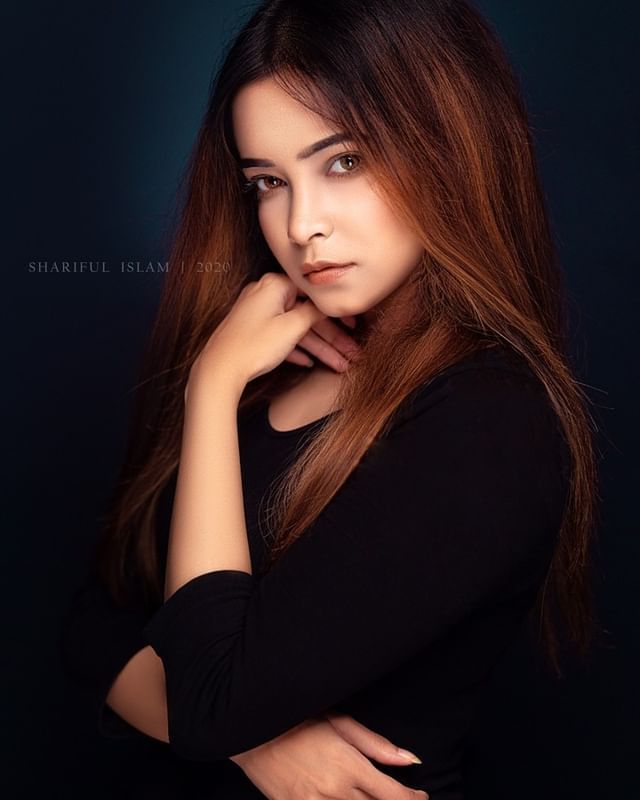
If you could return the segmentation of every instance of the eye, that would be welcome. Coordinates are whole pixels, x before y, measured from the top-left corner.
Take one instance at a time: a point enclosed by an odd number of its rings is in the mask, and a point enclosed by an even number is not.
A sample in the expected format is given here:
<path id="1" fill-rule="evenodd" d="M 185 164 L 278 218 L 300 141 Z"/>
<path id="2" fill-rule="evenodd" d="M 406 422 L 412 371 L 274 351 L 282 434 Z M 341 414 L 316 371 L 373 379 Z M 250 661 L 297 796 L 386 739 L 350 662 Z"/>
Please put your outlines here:
<path id="1" fill-rule="evenodd" d="M 244 192 L 249 192 L 255 189 L 258 196 L 266 194 L 270 192 L 275 188 L 279 186 L 272 186 L 269 188 L 262 188 L 258 185 L 261 180 L 267 182 L 272 181 L 281 182 L 281 179 L 279 179 L 274 176 L 264 175 L 266 176 L 256 176 L 243 183 L 242 188 Z"/>
<path id="2" fill-rule="evenodd" d="M 341 173 L 333 173 L 336 174 L 345 174 L 353 172 L 357 170 L 360 165 L 361 157 L 354 153 L 350 153 L 339 156 L 334 162 L 334 164 L 342 162 L 347 162 L 353 164 L 348 169 Z M 355 161 L 355 167 L 353 165 Z"/>
<path id="3" fill-rule="evenodd" d="M 266 195 L 272 193 L 279 188 L 286 182 L 272 175 L 257 175 L 248 180 L 243 182 L 241 186 L 243 192 L 254 192 L 258 200 Z M 362 160 L 361 156 L 355 153 L 344 153 L 331 161 L 331 167 L 338 163 L 342 168 L 340 171 L 333 171 L 330 169 L 328 173 L 334 177 L 342 177 L 350 175 L 360 169 Z M 261 187 L 259 182 L 264 182 L 267 187 Z"/>

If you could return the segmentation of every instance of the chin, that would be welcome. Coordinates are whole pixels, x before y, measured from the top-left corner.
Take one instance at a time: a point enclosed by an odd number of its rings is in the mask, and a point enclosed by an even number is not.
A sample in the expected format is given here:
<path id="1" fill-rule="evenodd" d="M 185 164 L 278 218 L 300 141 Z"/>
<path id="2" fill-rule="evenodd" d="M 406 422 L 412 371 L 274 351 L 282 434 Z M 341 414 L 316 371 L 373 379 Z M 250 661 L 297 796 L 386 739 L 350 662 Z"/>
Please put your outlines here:
<path id="1" fill-rule="evenodd" d="M 318 309 L 328 316 L 335 318 L 345 316 L 353 316 L 363 314 L 363 307 L 359 304 L 345 302 L 336 298 L 322 297 L 319 292 L 315 297 L 310 293 L 308 294 Z"/>
<path id="2" fill-rule="evenodd" d="M 356 316 L 362 313 L 358 310 L 351 310 L 351 308 L 342 306 L 338 308 L 334 307 L 326 310 L 320 309 L 329 316 L 334 318 L 338 318 L 348 316 Z"/>

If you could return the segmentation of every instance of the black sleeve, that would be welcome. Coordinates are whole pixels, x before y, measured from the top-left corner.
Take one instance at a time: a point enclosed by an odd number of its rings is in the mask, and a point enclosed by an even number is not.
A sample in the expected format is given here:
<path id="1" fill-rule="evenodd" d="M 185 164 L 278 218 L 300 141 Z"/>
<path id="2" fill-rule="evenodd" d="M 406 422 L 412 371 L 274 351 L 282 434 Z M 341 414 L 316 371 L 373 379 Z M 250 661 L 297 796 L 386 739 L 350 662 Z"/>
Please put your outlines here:
<path id="1" fill-rule="evenodd" d="M 129 724 L 106 703 L 106 698 L 115 679 L 131 658 L 148 644 L 141 633 L 152 612 L 142 600 L 136 579 L 129 576 L 127 585 L 132 601 L 124 608 L 118 606 L 97 575 L 94 564 L 89 570 L 84 583 L 75 590 L 61 620 L 58 642 L 60 655 L 64 672 L 82 696 L 82 701 L 88 705 L 95 720 L 98 732 L 109 738 L 149 738 L 146 734 Z M 160 497 L 156 528 L 160 564 L 165 564 L 171 510 L 177 475 L 173 476 Z"/>
<path id="2" fill-rule="evenodd" d="M 250 749 L 340 702 L 387 673 L 470 616 L 530 589 L 545 573 L 557 538 L 566 491 L 561 438 L 557 422 L 538 383 L 503 370 L 471 369 L 452 376 L 436 391 L 426 394 L 413 415 L 372 446 L 354 472 L 312 526 L 262 579 L 237 570 L 217 570 L 195 577 L 181 587 L 161 606 L 144 629 L 144 636 L 164 662 L 167 679 L 169 738 L 176 753 L 191 760 L 212 761 Z"/>
<path id="3" fill-rule="evenodd" d="M 109 594 L 96 577 L 92 577 L 75 591 L 62 622 L 60 641 L 61 653 L 65 673 L 79 689 L 83 699 L 89 706 L 99 732 L 108 738 L 138 738 L 147 735 L 125 722 L 106 702 L 106 697 L 116 677 L 132 657 L 148 644 L 142 636 L 142 628 L 151 615 L 142 608 L 134 605 L 123 610 L 115 605 Z"/>

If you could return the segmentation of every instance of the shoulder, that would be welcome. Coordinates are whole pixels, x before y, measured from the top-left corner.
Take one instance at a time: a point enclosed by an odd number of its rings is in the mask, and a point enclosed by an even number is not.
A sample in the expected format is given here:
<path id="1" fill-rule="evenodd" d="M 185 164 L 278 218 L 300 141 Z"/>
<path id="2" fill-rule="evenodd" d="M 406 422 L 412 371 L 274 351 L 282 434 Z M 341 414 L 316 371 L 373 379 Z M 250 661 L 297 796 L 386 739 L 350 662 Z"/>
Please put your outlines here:
<path id="1" fill-rule="evenodd" d="M 416 389 L 403 405 L 402 420 L 427 418 L 428 409 L 445 404 L 439 413 L 449 413 L 459 421 L 475 416 L 482 410 L 486 413 L 506 413 L 507 417 L 528 416 L 534 413 L 555 418 L 546 389 L 524 359 L 508 348 L 500 346 L 479 352 L 445 369 Z"/>
<path id="2" fill-rule="evenodd" d="M 451 367 L 419 389 L 403 419 L 380 441 L 375 443 L 362 464 L 362 484 L 359 488 L 359 514 L 366 519 L 368 529 L 379 528 L 382 540 L 391 526 L 394 531 L 394 543 L 407 559 L 417 543 L 428 542 L 430 558 L 436 548 L 472 559 L 507 573 L 517 562 L 525 571 L 537 552 L 544 563 L 555 545 L 566 506 L 569 484 L 568 453 L 558 420 L 543 387 L 534 374 L 507 353 L 477 355 Z"/>
<path id="3" fill-rule="evenodd" d="M 533 478 L 539 468 L 550 469 L 560 482 L 568 473 L 569 454 L 559 421 L 544 386 L 524 360 L 508 348 L 500 346 L 476 354 L 449 367 L 417 389 L 405 402 L 394 431 L 405 443 L 404 453 L 419 461 L 426 452 L 436 453 L 443 461 L 452 464 L 454 458 L 477 470 L 526 472 L 527 478 Z"/>

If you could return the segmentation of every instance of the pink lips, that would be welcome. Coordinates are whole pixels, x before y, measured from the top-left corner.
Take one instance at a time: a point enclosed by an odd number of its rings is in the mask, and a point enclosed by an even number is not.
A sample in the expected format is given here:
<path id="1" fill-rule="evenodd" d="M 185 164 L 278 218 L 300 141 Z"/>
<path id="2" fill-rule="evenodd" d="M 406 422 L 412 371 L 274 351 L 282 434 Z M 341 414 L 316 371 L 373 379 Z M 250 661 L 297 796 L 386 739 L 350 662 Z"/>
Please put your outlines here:
<path id="1" fill-rule="evenodd" d="M 319 285 L 331 283 L 338 279 L 342 275 L 352 268 L 355 264 L 347 264 L 349 265 L 334 267 L 329 267 L 316 271 L 309 272 L 305 276 L 309 282 L 315 285 Z"/>

